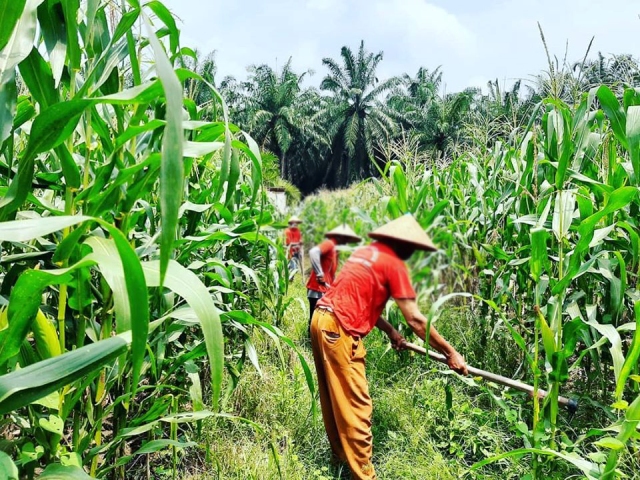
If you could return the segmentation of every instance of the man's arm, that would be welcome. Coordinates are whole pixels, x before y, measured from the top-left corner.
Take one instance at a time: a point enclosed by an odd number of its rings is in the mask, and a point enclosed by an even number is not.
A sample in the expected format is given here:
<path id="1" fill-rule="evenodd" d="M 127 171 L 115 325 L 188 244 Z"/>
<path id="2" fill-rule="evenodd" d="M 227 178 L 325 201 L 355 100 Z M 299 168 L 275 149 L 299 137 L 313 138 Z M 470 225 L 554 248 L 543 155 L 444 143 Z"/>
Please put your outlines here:
<path id="1" fill-rule="evenodd" d="M 316 274 L 316 279 L 321 285 L 324 284 L 324 274 L 321 263 L 321 251 L 319 246 L 314 246 L 309 252 L 309 256 L 312 268 Z"/>
<path id="2" fill-rule="evenodd" d="M 391 324 L 381 317 L 379 317 L 376 324 L 376 327 L 383 331 L 389 338 L 391 342 L 392 346 L 395 350 L 401 350 L 405 348 L 406 344 L 406 340 L 402 336 Z"/>
<path id="3" fill-rule="evenodd" d="M 464 359 L 437 331 L 434 326 L 430 326 L 429 341 L 430 346 L 445 355 L 449 367 L 459 373 L 468 374 L 466 363 Z M 427 320 L 421 313 L 418 308 L 416 301 L 412 299 L 397 299 L 395 300 L 407 322 L 410 327 L 421 339 L 425 340 L 426 336 Z"/>

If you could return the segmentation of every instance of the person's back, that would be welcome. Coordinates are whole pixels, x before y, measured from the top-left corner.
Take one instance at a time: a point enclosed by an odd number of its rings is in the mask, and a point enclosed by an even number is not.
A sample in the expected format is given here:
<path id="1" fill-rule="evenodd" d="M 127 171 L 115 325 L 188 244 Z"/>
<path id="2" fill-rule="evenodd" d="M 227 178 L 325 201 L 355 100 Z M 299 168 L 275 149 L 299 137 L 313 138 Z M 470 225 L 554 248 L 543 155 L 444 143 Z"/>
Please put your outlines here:
<path id="1" fill-rule="evenodd" d="M 301 241 L 301 232 L 297 226 L 298 225 L 292 225 L 285 230 L 286 245 L 295 244 L 299 244 Z"/>
<path id="2" fill-rule="evenodd" d="M 404 263 L 389 246 L 379 242 L 375 242 L 370 245 L 358 248 L 345 263 L 340 274 L 328 292 L 318 302 L 317 307 L 324 306 L 334 311 L 343 328 L 351 334 L 362 337 L 369 333 L 373 329 L 389 298 L 399 299 L 408 298 L 415 298 L 415 293 L 411 285 L 407 269 Z"/>

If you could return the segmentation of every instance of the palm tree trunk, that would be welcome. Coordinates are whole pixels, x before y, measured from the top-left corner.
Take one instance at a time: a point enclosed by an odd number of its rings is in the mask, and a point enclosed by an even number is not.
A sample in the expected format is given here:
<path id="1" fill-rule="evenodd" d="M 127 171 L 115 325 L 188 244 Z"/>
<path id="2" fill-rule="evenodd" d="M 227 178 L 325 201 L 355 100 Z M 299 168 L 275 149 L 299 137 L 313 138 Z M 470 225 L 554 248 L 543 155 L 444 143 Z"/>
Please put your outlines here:
<path id="1" fill-rule="evenodd" d="M 325 185 L 330 188 L 335 188 L 337 184 L 337 180 L 339 172 L 340 160 L 340 155 L 334 152 L 335 153 L 331 154 L 327 163 L 326 170 L 325 174 L 322 181 L 322 185 Z"/>
<path id="2" fill-rule="evenodd" d="M 281 156 L 281 178 L 287 180 L 286 176 L 287 172 L 286 165 L 286 152 L 283 152 Z"/>
<path id="3" fill-rule="evenodd" d="M 351 168 L 352 166 L 353 160 L 348 153 L 343 153 L 342 158 L 340 163 L 341 167 L 340 176 L 340 187 L 344 188 L 348 186 Z"/>

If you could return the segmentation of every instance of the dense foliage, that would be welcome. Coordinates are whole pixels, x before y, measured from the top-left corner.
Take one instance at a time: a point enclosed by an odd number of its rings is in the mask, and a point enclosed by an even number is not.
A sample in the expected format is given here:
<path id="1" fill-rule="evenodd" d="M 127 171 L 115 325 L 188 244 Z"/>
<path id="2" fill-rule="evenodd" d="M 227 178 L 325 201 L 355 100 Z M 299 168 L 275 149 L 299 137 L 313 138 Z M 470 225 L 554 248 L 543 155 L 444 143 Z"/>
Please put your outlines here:
<path id="1" fill-rule="evenodd" d="M 508 457 L 528 454 L 531 462 L 530 478 L 564 478 L 567 471 L 558 469 L 557 459 L 570 463 L 588 478 L 613 478 L 618 473 L 632 474 L 638 463 L 629 452 L 637 452 L 640 415 L 640 379 L 638 361 L 640 354 L 640 296 L 637 288 L 639 260 L 640 97 L 635 89 L 624 89 L 621 103 L 606 85 L 585 92 L 576 106 L 551 97 L 540 102 L 528 123 L 506 143 L 497 143 L 493 148 L 471 147 L 445 167 L 437 168 L 410 144 L 402 143 L 390 149 L 391 161 L 380 179 L 359 185 L 360 192 L 330 198 L 322 195 L 307 197 L 303 214 L 308 219 L 321 218 L 330 225 L 347 219 L 363 234 L 386 219 L 412 211 L 431 234 L 440 252 L 415 260 L 414 277 L 432 303 L 428 316 L 435 322 L 447 300 L 468 298 L 475 318 L 476 338 L 462 340 L 467 357 L 490 369 L 525 371 L 524 379 L 550 394 L 543 400 L 534 395 L 529 411 L 521 411 L 517 431 L 523 442 L 522 448 L 476 462 L 471 471 Z M 561 389 L 569 387 L 582 399 L 580 428 L 562 422 L 558 399 Z M 307 236 L 318 236 L 311 226 L 306 229 Z M 627 464 L 618 469 L 620 458 L 625 456 Z M 500 398 L 495 403 L 510 411 Z"/>
<path id="2" fill-rule="evenodd" d="M 416 256 L 411 266 L 430 320 L 439 322 L 444 309 L 456 301 L 463 314 L 447 313 L 442 329 L 475 365 L 517 375 L 550 395 L 528 399 L 467 380 L 463 389 L 437 379 L 428 385 L 444 389 L 444 401 L 427 409 L 428 388 L 415 382 L 424 367 L 413 356 L 385 357 L 383 341 L 373 335 L 374 378 L 381 383 L 371 389 L 390 408 L 376 411 L 375 436 L 388 453 L 392 443 L 451 466 L 449 475 L 562 478 L 579 472 L 588 478 L 608 479 L 637 472 L 638 426 L 640 419 L 640 297 L 637 286 L 640 263 L 640 119 L 639 68 L 635 59 L 625 54 L 571 64 L 551 61 L 532 88 L 516 83 L 509 91 L 492 81 L 486 96 L 475 90 L 443 95 L 439 68 L 381 81 L 375 72 L 384 55 L 343 47 L 339 61 L 327 58 L 320 91 L 306 87 L 288 62 L 278 72 L 265 65 L 252 66 L 246 83 L 227 77 L 216 87 L 215 59 L 183 46 L 173 16 L 161 2 L 81 0 L 11 0 L 0 7 L 0 365 L 0 478 L 131 478 L 195 470 L 178 464 L 190 446 L 204 456 L 203 469 L 228 473 L 220 445 L 239 447 L 242 439 L 270 436 L 267 460 L 281 478 L 321 478 L 328 469 L 306 475 L 287 436 L 272 426 L 284 420 L 274 407 L 262 419 L 248 417 L 270 401 L 281 401 L 305 446 L 317 448 L 319 423 L 313 408 L 314 385 L 304 341 L 307 314 L 287 292 L 286 260 L 277 235 L 283 225 L 267 199 L 265 185 L 286 186 L 293 199 L 297 193 L 288 180 L 308 193 L 322 185 L 335 187 L 366 179 L 348 191 L 307 197 L 302 210 L 306 241 L 320 241 L 323 231 L 347 220 L 361 234 L 391 218 L 411 211 L 441 247 L 437 254 Z M 264 396 L 256 386 L 264 357 L 279 364 L 278 395 Z M 571 389 L 582 402 L 574 424 L 561 415 L 557 398 Z M 403 404 L 426 430 L 410 433 L 407 418 L 391 408 Z M 390 372 L 406 375 L 395 395 L 384 383 Z M 388 458 L 381 471 L 393 476 L 411 474 Z M 418 462 L 414 474 L 429 475 L 433 468 Z M 455 412 L 453 394 L 470 396 Z M 258 477 L 260 466 L 235 469 Z M 395 309 L 388 316 L 406 335 Z M 430 412 L 445 414 L 446 424 L 436 421 Z"/>
<path id="3" fill-rule="evenodd" d="M 85 478 L 85 472 L 103 478 L 131 478 L 149 467 L 149 454 L 169 448 L 174 475 L 179 451 L 192 445 L 203 418 L 221 415 L 247 362 L 259 367 L 251 337 L 252 328 L 266 328 L 279 347 L 281 341 L 291 344 L 276 327 L 286 307 L 282 300 L 287 284 L 285 260 L 273 227 L 278 225 L 262 188 L 261 151 L 252 138 L 228 121 L 226 106 L 206 77 L 182 65 L 193 65 L 195 53 L 182 47 L 174 19 L 162 3 L 154 1 L 142 5 L 132 0 L 122 9 L 111 2 L 68 0 L 26 0 L 2 3 L 0 49 L 0 132 L 2 273 L 0 328 L 0 477 Z M 220 109 L 220 120 L 209 121 L 197 101 L 213 98 Z"/>

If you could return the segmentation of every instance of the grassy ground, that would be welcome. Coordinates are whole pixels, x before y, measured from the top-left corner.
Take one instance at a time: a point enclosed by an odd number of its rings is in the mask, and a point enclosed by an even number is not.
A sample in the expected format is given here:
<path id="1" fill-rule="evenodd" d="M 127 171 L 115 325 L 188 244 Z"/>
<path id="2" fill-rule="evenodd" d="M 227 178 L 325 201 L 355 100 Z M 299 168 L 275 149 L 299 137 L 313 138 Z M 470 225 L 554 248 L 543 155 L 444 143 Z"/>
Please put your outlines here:
<path id="1" fill-rule="evenodd" d="M 468 386 L 453 376 L 441 373 L 442 368 L 407 352 L 398 354 L 388 349 L 388 343 L 376 329 L 366 338 L 368 375 L 374 406 L 373 430 L 374 438 L 374 462 L 380 479 L 452 479 L 463 478 L 522 478 L 528 464 L 503 462 L 479 473 L 468 473 L 468 467 L 479 460 L 522 446 L 511 432 L 517 422 L 518 412 L 512 411 L 512 418 L 490 400 L 489 394 L 479 388 Z M 314 415 L 311 410 L 312 399 L 297 355 L 289 348 L 284 348 L 284 362 L 269 337 L 256 333 L 255 343 L 260 356 L 261 374 L 251 367 L 245 369 L 227 411 L 261 425 L 261 431 L 242 421 L 221 419 L 206 424 L 200 444 L 204 446 L 197 463 L 204 465 L 199 473 L 184 478 L 203 480 L 216 479 L 265 479 L 311 480 L 348 478 L 348 468 L 330 463 L 330 450 L 319 411 Z M 308 317 L 305 290 L 298 277 L 291 285 L 290 294 L 306 301 L 291 303 L 282 330 L 298 345 L 313 371 L 313 364 L 307 336 Z M 464 344 L 473 327 L 463 310 L 454 310 L 439 320 L 441 330 L 456 344 Z"/>

